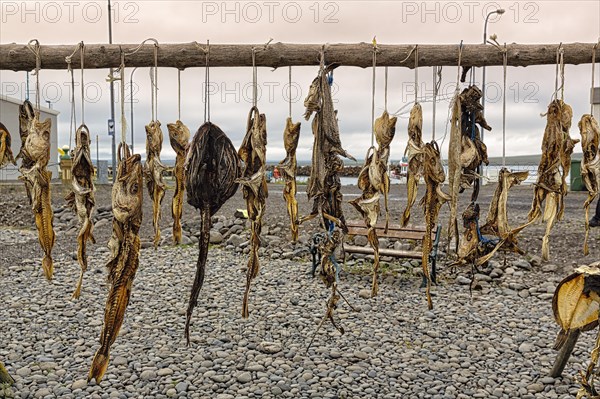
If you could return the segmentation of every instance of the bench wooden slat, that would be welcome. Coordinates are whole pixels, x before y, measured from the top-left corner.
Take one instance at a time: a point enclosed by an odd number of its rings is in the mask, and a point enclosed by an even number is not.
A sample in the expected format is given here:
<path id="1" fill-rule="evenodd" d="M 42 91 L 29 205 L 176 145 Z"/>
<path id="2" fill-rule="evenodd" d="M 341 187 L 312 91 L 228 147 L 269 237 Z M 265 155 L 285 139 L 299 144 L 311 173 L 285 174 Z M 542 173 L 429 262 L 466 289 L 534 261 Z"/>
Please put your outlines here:
<path id="1" fill-rule="evenodd" d="M 390 238 L 421 241 L 424 237 L 425 232 L 403 231 L 397 231 L 389 230 L 387 234 L 384 233 L 384 229 L 376 229 L 377 236 L 381 238 Z M 355 227 L 349 228 L 348 233 L 350 235 L 367 236 L 368 230 L 365 226 L 361 227 Z"/>
<path id="2" fill-rule="evenodd" d="M 380 256 L 391 256 L 400 258 L 415 259 L 421 259 L 423 254 L 419 251 L 408 251 L 389 249 L 380 249 L 379 252 Z M 350 253 L 357 253 L 370 255 L 374 254 L 373 248 L 369 247 L 354 246 L 348 245 L 344 245 L 344 251 Z"/>
<path id="3" fill-rule="evenodd" d="M 388 231 L 404 231 L 419 232 L 423 233 L 426 232 L 425 227 L 416 226 L 412 226 L 402 227 L 399 225 L 390 224 L 388 227 Z M 364 221 L 360 220 L 353 220 L 345 222 L 348 228 L 357 227 L 365 227 Z M 377 230 L 382 229 L 380 230 L 385 230 L 385 222 L 379 222 L 375 226 Z"/>

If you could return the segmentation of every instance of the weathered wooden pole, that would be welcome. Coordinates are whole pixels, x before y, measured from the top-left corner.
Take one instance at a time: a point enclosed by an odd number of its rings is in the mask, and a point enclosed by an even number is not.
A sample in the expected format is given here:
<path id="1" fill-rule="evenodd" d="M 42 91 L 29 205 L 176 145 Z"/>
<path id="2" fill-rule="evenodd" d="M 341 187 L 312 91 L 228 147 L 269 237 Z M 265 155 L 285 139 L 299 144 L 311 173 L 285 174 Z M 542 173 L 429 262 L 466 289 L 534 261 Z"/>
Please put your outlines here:
<path id="1" fill-rule="evenodd" d="M 321 50 L 324 49 L 326 63 L 337 62 L 345 66 L 368 67 L 372 65 L 372 49 L 372 43 L 338 44 L 300 44 L 272 43 L 267 46 L 263 44 L 210 44 L 210 66 L 215 67 L 252 67 L 252 48 L 256 49 L 256 66 L 276 68 L 286 66 L 318 65 Z M 167 43 L 159 45 L 158 58 L 158 66 L 184 69 L 190 67 L 201 67 L 205 65 L 204 51 L 207 45 L 194 43 Z M 508 44 L 507 48 L 508 66 L 525 66 L 555 64 L 558 44 Z M 120 63 L 120 53 L 121 49 L 127 54 L 137 47 L 137 44 L 86 44 L 85 67 L 92 69 L 118 67 Z M 15 71 L 32 70 L 35 66 L 35 57 L 25 44 L 0 44 L 0 70 L 11 70 Z M 458 44 L 430 45 L 418 45 L 419 66 L 456 66 L 458 62 Z M 502 65 L 502 53 L 494 46 L 479 44 L 464 44 L 461 65 L 478 67 L 483 66 Z M 377 62 L 379 66 L 414 67 L 414 56 L 410 56 L 415 46 L 414 44 L 402 44 L 394 45 L 378 44 Z M 68 69 L 64 58 L 71 54 L 77 45 L 45 45 L 41 44 L 41 64 L 43 69 Z M 571 43 L 562 45 L 565 64 L 582 64 L 591 63 L 592 51 L 595 43 Z M 145 44 L 137 53 L 126 56 L 126 67 L 153 67 L 153 44 Z M 72 62 L 76 65 L 79 61 L 79 51 L 73 57 Z M 596 51 L 596 61 L 600 61 L 600 51 Z"/>

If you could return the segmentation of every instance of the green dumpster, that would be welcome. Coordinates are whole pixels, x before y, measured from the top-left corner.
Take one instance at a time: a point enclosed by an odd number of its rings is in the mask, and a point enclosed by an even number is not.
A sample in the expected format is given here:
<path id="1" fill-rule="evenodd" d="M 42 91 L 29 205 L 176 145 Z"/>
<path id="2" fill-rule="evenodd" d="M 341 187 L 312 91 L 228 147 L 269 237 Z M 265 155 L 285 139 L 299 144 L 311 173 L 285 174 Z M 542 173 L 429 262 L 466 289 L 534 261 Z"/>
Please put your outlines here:
<path id="1" fill-rule="evenodd" d="M 571 159 L 570 180 L 570 191 L 585 191 L 587 190 L 581 176 L 581 160 L 575 159 Z"/>

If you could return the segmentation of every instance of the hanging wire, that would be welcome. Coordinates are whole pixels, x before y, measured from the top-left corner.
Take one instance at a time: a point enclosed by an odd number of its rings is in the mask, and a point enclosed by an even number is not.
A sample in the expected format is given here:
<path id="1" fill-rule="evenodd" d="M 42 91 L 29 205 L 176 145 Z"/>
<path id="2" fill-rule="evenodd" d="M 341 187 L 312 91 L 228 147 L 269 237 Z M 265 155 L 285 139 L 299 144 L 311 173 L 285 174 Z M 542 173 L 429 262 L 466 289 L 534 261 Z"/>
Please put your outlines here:
<path id="1" fill-rule="evenodd" d="M 178 95 L 178 120 L 181 120 L 181 69 L 178 69 L 177 74 Z"/>
<path id="2" fill-rule="evenodd" d="M 85 94 L 84 73 L 85 67 L 84 63 L 85 53 L 85 46 L 83 41 L 81 41 L 80 44 L 80 58 L 81 80 L 81 114 L 82 124 L 85 124 L 84 112 L 85 100 Z"/>
<path id="3" fill-rule="evenodd" d="M 385 69 L 384 80 L 384 109 L 386 113 L 388 110 L 388 68 L 386 65 Z"/>
<path id="4" fill-rule="evenodd" d="M 507 72 L 507 50 L 506 43 L 504 43 L 503 56 L 503 103 L 502 130 L 503 128 L 502 135 L 502 167 L 504 168 L 506 165 L 506 94 Z"/>
<path id="5" fill-rule="evenodd" d="M 432 140 L 435 140 L 436 128 L 436 115 L 437 97 L 439 90 L 441 86 L 442 77 L 441 72 L 442 74 L 442 67 L 441 66 L 437 67 L 433 67 L 433 88 L 434 86 L 433 95 L 433 113 L 432 120 L 433 118 L 432 133 Z"/>
<path id="6" fill-rule="evenodd" d="M 553 94 L 552 99 L 558 99 L 558 93 L 560 89 L 561 95 L 561 100 L 564 100 L 564 50 L 561 42 L 558 47 L 556 53 L 555 81 L 555 90 Z M 560 79 L 560 87 L 559 84 L 559 77 Z"/>
<path id="7" fill-rule="evenodd" d="M 375 95 L 376 73 L 377 51 L 377 46 L 376 39 L 374 36 L 373 41 L 373 53 L 372 60 L 373 58 L 372 77 L 372 91 L 371 124 L 371 148 L 374 144 L 374 130 L 375 108 Z"/>
<path id="8" fill-rule="evenodd" d="M 210 121 L 210 97 L 209 93 L 210 75 L 210 69 L 209 65 L 210 57 L 210 45 L 207 39 L 207 45 L 205 53 L 205 82 L 204 105 L 205 107 L 204 112 L 204 116 L 205 122 Z"/>
<path id="9" fill-rule="evenodd" d="M 257 78 L 256 57 L 256 48 L 252 47 L 252 81 L 253 81 L 252 86 L 252 103 L 253 107 L 257 107 Z"/>
<path id="10" fill-rule="evenodd" d="M 132 49 L 127 53 L 122 54 L 124 64 L 124 57 L 135 54 L 149 41 L 154 42 L 154 67 L 150 69 L 151 91 L 151 103 L 152 121 L 157 120 L 157 108 L 158 102 L 157 98 L 158 94 L 158 72 L 157 74 L 158 66 L 158 52 L 159 44 L 157 40 L 153 38 L 146 39 L 136 47 Z"/>
<path id="11" fill-rule="evenodd" d="M 289 110 L 289 118 L 293 117 L 292 116 L 292 68 L 291 64 L 288 68 L 288 90 Z"/>
<path id="12" fill-rule="evenodd" d="M 415 74 L 414 88 L 415 94 L 415 104 L 419 103 L 418 102 L 418 45 L 415 45 L 415 58 L 414 62 Z"/>
<path id="13" fill-rule="evenodd" d="M 448 110 L 448 115 L 446 121 L 445 131 L 441 142 L 440 147 L 442 147 L 448 133 L 448 129 L 451 118 L 451 113 L 458 96 L 460 92 L 460 79 L 462 58 L 463 44 L 463 40 L 460 41 L 458 52 L 458 63 L 457 72 L 456 85 L 455 92 L 450 103 Z"/>
<path id="14" fill-rule="evenodd" d="M 39 76 L 39 72 L 41 68 L 41 63 L 40 44 L 37 39 L 31 39 L 28 44 L 28 49 L 35 55 L 36 65 L 34 74 L 36 77 L 36 106 L 38 114 L 40 110 L 40 93 Z"/>
<path id="15" fill-rule="evenodd" d="M 81 51 L 81 42 L 70 55 L 64 58 L 67 64 L 67 69 L 71 79 L 71 92 L 70 101 L 71 105 L 70 110 L 70 120 L 69 137 L 69 141 L 68 143 L 71 150 L 72 146 L 72 140 L 73 133 L 77 126 L 76 119 L 75 93 L 75 88 L 74 71 L 72 67 L 72 57 L 78 52 L 76 51 Z"/>
<path id="16" fill-rule="evenodd" d="M 599 40 L 594 46 L 592 52 L 592 69 L 591 90 L 592 97 L 594 92 L 595 76 L 596 53 L 597 48 L 600 44 L 600 38 Z M 590 115 L 593 115 L 593 101 L 590 101 Z"/>
<path id="17" fill-rule="evenodd" d="M 125 79 L 125 53 L 120 48 L 121 52 L 120 77 L 121 110 L 121 139 L 124 149 L 126 146 L 126 134 L 127 128 L 126 124 L 125 107 L 125 83 L 124 85 Z"/>

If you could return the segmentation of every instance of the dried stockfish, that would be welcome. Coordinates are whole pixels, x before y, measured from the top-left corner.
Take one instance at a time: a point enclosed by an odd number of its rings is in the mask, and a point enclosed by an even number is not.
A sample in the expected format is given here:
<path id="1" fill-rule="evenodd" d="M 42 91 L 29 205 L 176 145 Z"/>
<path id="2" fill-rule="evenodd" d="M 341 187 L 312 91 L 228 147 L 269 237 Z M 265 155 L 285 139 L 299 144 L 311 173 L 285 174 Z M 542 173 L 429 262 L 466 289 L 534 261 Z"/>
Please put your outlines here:
<path id="1" fill-rule="evenodd" d="M 306 110 L 304 116 L 308 121 L 313 113 L 312 131 L 314 136 L 311 173 L 307 189 L 308 198 L 314 200 L 311 214 L 301 218 L 300 223 L 318 216 L 321 227 L 327 232 L 322 249 L 321 277 L 332 291 L 330 299 L 327 303 L 326 319 L 333 320 L 333 312 L 337 302 L 336 298 L 339 293 L 337 287 L 339 266 L 335 257 L 336 248 L 342 243 L 342 233 L 348 232 L 342 208 L 343 197 L 341 191 L 341 183 L 338 174 L 343 168 L 343 162 L 339 156 L 354 159 L 342 148 L 337 120 L 337 111 L 334 110 L 331 92 L 329 73 L 333 71 L 339 64 L 332 64 L 326 67 L 322 65 L 317 76 L 312 83 L 304 103 Z M 334 323 L 338 330 L 343 331 Z"/>
<path id="2" fill-rule="evenodd" d="M 168 168 L 162 164 L 160 158 L 160 153 L 162 148 L 163 136 L 160 121 L 152 121 L 145 127 L 147 140 L 146 141 L 146 161 L 144 167 L 144 174 L 146 178 L 147 187 L 150 197 L 153 202 L 153 213 L 154 241 L 154 247 L 156 248 L 160 241 L 160 228 L 159 224 L 161 217 L 161 205 L 165 194 L 166 186 L 163 180 L 163 171 Z"/>
<path id="3" fill-rule="evenodd" d="M 88 381 L 94 378 L 97 383 L 101 381 L 107 369 L 110 356 L 110 348 L 118 336 L 130 298 L 134 278 L 139 265 L 139 256 L 140 246 L 139 229 L 142 221 L 143 175 L 140 154 L 131 154 L 127 146 L 120 142 L 118 150 L 118 165 L 112 190 L 113 218 L 113 230 L 108 245 L 110 252 L 110 259 L 107 264 L 109 289 L 105 307 L 104 322 L 100 340 L 101 345 L 94 357 L 88 377 Z"/>
<path id="4" fill-rule="evenodd" d="M 600 128 L 594 116 L 590 114 L 584 114 L 578 124 L 582 138 L 581 143 L 583 151 L 583 158 L 581 162 L 581 173 L 583 181 L 588 191 L 588 196 L 584 204 L 585 216 L 585 228 L 584 255 L 588 255 L 589 251 L 588 245 L 589 227 L 589 206 L 597 197 L 600 192 L 600 152 L 598 148 L 600 137 Z"/>
<path id="5" fill-rule="evenodd" d="M 288 117 L 283 135 L 284 141 L 284 147 L 286 151 L 286 158 L 279 163 L 280 170 L 285 180 L 285 187 L 283 191 L 283 196 L 286 202 L 288 214 L 290 218 L 290 229 L 293 243 L 298 240 L 298 204 L 296 198 L 297 187 L 296 182 L 296 172 L 297 168 L 296 151 L 298 143 L 300 131 L 300 122 L 294 124 L 290 116 Z"/>
<path id="6" fill-rule="evenodd" d="M 66 200 L 68 204 L 76 213 L 81 227 L 77 239 L 78 244 L 77 259 L 81 269 L 80 276 L 75 290 L 73 294 L 73 298 L 79 298 L 84 274 L 87 269 L 87 263 L 86 244 L 88 240 L 94 243 L 92 213 L 95 207 L 94 188 L 93 180 L 94 170 L 90 152 L 90 146 L 91 138 L 90 133 L 86 125 L 82 125 L 76 130 L 75 141 L 75 149 L 72 155 L 73 162 L 71 170 L 72 174 L 72 191 L 67 195 Z"/>
<path id="7" fill-rule="evenodd" d="M 423 174 L 424 165 L 423 164 L 423 154 L 422 149 L 424 145 L 422 138 L 422 125 L 423 121 L 422 108 L 420 104 L 416 103 L 411 110 L 409 119 L 408 132 L 409 139 L 403 156 L 408 156 L 407 181 L 407 204 L 401 218 L 401 223 L 402 227 L 406 227 L 410 219 L 410 211 L 416 200 L 417 196 L 417 189 L 419 181 Z"/>
<path id="8" fill-rule="evenodd" d="M 46 168 L 50 158 L 51 119 L 47 118 L 44 122 L 39 122 L 39 112 L 34 112 L 30 102 L 26 101 L 20 108 L 20 116 L 22 147 L 18 156 L 23 160 L 20 169 L 21 174 L 19 178 L 25 182 L 27 192 L 35 219 L 40 244 L 44 252 L 44 256 L 42 260 L 42 268 L 47 279 L 51 280 L 53 276 L 53 261 L 51 255 L 55 240 L 55 234 L 53 228 L 53 212 L 51 204 L 50 184 L 51 174 Z"/>
<path id="9" fill-rule="evenodd" d="M 236 181 L 242 185 L 243 196 L 246 201 L 248 215 L 251 225 L 250 251 L 246 279 L 246 284 L 243 301 L 242 312 L 242 317 L 247 318 L 249 314 L 248 303 L 251 282 L 258 276 L 259 268 L 258 250 L 260 245 L 260 237 L 265 206 L 268 190 L 265 177 L 266 167 L 266 146 L 267 142 L 266 119 L 265 115 L 260 113 L 257 107 L 253 105 L 248 116 L 246 134 L 239 150 L 238 154 L 242 162 L 241 178 Z"/>
<path id="10" fill-rule="evenodd" d="M 421 201 L 424 210 L 426 233 L 425 231 L 422 247 L 422 262 L 423 272 L 427 282 L 426 293 L 427 301 L 429 310 L 433 308 L 430 292 L 431 284 L 431 279 L 428 262 L 429 262 L 429 255 L 433 246 L 432 234 L 436 227 L 440 208 L 445 202 L 450 200 L 450 197 L 442 191 L 441 186 L 445 180 L 445 174 L 441 160 L 439 148 L 436 141 L 423 145 L 423 152 L 424 178 L 426 186 L 426 192 Z"/>
<path id="11" fill-rule="evenodd" d="M 574 146 L 579 140 L 572 139 L 569 135 L 569 130 L 571 126 L 572 108 L 561 100 L 557 99 L 550 103 L 547 114 L 547 121 L 542 144 L 542 155 L 538 169 L 538 176 L 534 191 L 534 196 L 528 218 L 530 222 L 537 221 L 541 216 L 542 222 L 546 222 L 546 230 L 542 242 L 542 259 L 547 261 L 549 257 L 549 238 L 551 230 L 557 220 L 561 220 L 564 210 L 564 198 L 567 193 L 566 177 L 569 173 L 571 156 Z M 545 200 L 545 208 L 542 216 L 542 205 Z"/>
<path id="12" fill-rule="evenodd" d="M 190 144 L 185 165 L 185 188 L 187 192 L 187 202 L 201 212 L 201 223 L 199 243 L 199 252 L 197 261 L 196 272 L 189 300 L 186 318 L 185 334 L 188 346 L 190 342 L 189 329 L 193 310 L 197 303 L 200 290 L 203 284 L 210 238 L 211 216 L 215 214 L 227 200 L 235 194 L 238 186 L 236 180 L 240 174 L 239 160 L 234 146 L 222 130 L 216 125 L 210 122 L 205 122 L 197 131 Z"/>
<path id="13" fill-rule="evenodd" d="M 175 182 L 175 192 L 173 198 L 171 207 L 173 220 L 173 241 L 176 246 L 181 243 L 182 233 L 181 219 L 183 210 L 183 203 L 185 188 L 185 171 L 184 166 L 189 145 L 190 134 L 189 130 L 182 121 L 178 120 L 176 122 L 167 124 L 171 146 L 176 153 L 176 157 L 174 170 Z"/>
<path id="14" fill-rule="evenodd" d="M 0 169 L 10 163 L 16 166 L 16 164 L 11 148 L 11 138 L 10 133 L 6 127 L 0 122 Z"/>

